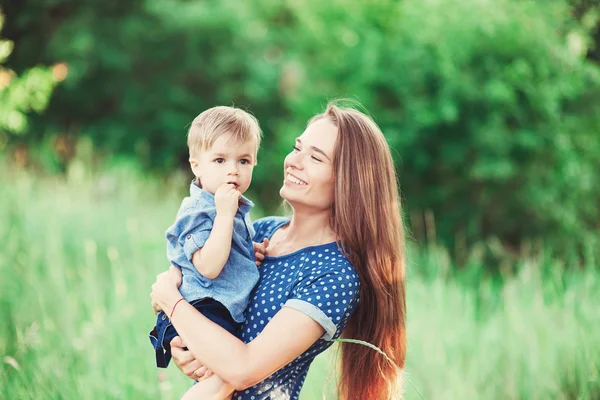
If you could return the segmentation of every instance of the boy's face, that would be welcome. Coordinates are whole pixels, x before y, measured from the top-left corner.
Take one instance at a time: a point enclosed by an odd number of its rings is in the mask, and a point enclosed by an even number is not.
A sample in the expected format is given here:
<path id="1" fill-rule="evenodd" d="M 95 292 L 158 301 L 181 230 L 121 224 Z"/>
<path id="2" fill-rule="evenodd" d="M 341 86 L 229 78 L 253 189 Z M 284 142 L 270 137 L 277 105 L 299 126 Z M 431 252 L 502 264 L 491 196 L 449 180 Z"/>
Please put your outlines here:
<path id="1" fill-rule="evenodd" d="M 190 163 L 192 170 L 201 183 L 202 189 L 214 194 L 221 185 L 227 183 L 234 184 L 237 190 L 243 193 L 247 190 L 251 182 L 253 169 L 256 163 L 256 154 L 257 150 L 255 140 L 250 140 L 243 143 L 236 143 L 230 140 L 230 136 L 222 135 L 215 140 L 211 148 L 202 151 L 195 157 L 190 157 Z"/>

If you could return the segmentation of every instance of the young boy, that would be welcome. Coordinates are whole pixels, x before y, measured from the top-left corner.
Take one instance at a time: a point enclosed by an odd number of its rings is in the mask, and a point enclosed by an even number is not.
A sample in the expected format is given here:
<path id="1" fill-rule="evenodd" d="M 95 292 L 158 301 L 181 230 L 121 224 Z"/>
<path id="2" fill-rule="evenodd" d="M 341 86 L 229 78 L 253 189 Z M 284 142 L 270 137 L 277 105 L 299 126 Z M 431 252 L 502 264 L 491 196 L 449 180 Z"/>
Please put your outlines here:
<path id="1" fill-rule="evenodd" d="M 181 295 L 205 316 L 233 334 L 244 319 L 243 315 L 251 291 L 260 278 L 255 264 L 254 251 L 252 240 L 254 233 L 248 212 L 254 204 L 242 195 L 249 188 L 260 142 L 261 133 L 257 120 L 245 111 L 231 107 L 220 106 L 206 110 L 194 119 L 188 133 L 189 160 L 191 168 L 196 178 L 190 186 L 190 196 L 183 200 L 174 223 L 167 231 L 167 254 L 171 263 L 182 270 Z M 159 312 L 155 329 L 150 334 L 150 339 L 155 349 L 157 366 L 166 368 L 170 360 L 170 341 L 178 335 L 165 312 Z M 205 387 L 219 392 L 224 383 L 214 375 L 211 384 L 205 381 L 191 389 L 200 392 Z"/>

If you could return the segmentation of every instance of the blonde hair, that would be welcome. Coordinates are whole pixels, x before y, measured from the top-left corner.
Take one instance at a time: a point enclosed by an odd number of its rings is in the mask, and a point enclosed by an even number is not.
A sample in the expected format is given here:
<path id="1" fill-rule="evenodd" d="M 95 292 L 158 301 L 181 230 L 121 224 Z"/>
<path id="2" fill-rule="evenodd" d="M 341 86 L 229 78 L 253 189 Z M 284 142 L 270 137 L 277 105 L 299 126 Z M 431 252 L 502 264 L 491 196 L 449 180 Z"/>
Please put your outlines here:
<path id="1" fill-rule="evenodd" d="M 260 145 L 262 133 L 258 121 L 254 116 L 243 110 L 238 108 L 226 106 L 218 106 L 206 110 L 197 116 L 192 122 L 188 132 L 187 142 L 189 150 L 191 156 L 197 156 L 200 151 L 209 149 L 217 138 L 223 135 L 229 136 L 231 140 L 237 143 L 242 143 L 252 140 L 256 140 L 256 152 Z"/>
<path id="2" fill-rule="evenodd" d="M 330 102 L 325 112 L 314 117 L 309 123 L 328 118 L 338 129 L 338 137 L 334 154 L 335 193 L 331 216 L 331 226 L 340 239 L 340 246 L 354 267 L 360 279 L 360 302 L 342 334 L 342 338 L 362 340 L 374 344 L 389 356 L 391 362 L 377 352 L 365 346 L 342 343 L 341 378 L 338 385 L 339 399 L 384 400 L 396 397 L 401 389 L 401 372 L 404 366 L 406 350 L 405 252 L 404 233 L 398 184 L 390 149 L 380 129 L 371 118 L 353 108 L 344 108 Z"/>

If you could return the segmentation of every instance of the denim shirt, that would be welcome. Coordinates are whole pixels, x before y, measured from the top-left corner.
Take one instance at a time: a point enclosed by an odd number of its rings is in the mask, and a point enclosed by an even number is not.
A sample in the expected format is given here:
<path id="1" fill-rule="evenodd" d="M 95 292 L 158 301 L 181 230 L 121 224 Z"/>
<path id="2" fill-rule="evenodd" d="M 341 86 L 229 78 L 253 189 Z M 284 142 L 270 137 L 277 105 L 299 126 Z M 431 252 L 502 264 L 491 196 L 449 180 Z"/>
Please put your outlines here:
<path id="1" fill-rule="evenodd" d="M 196 251 L 204 246 L 211 232 L 216 214 L 216 207 L 214 195 L 200 188 L 193 182 L 190 186 L 190 196 L 183 200 L 174 223 L 166 232 L 167 244 L 167 255 L 170 262 L 175 266 L 181 269 L 183 277 L 179 290 L 186 301 L 190 302 L 198 299 L 211 298 L 220 302 L 228 309 L 235 322 L 244 322 L 243 313 L 247 306 L 250 293 L 258 281 L 259 275 L 255 262 L 252 239 L 255 233 L 249 215 L 249 211 L 254 204 L 243 196 L 234 218 L 231 248 L 229 256 L 219 276 L 214 279 L 209 279 L 200 274 L 191 261 L 193 255 Z"/>

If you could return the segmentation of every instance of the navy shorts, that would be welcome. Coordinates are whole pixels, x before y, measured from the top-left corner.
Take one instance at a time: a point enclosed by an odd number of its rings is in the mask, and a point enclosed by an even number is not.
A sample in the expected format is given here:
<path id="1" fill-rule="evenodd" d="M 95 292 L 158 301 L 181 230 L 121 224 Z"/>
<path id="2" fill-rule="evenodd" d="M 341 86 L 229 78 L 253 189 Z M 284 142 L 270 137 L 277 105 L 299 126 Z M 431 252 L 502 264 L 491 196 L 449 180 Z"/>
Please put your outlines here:
<path id="1" fill-rule="evenodd" d="M 159 312 L 155 328 L 149 334 L 150 340 L 155 350 L 157 367 L 164 368 L 168 366 L 171 356 L 170 342 L 174 337 L 179 336 L 165 312 Z M 231 315 L 227 309 L 222 303 L 210 298 L 207 298 L 191 302 L 192 306 L 210 320 L 225 329 L 230 333 L 235 334 L 240 324 L 234 321 Z"/>

